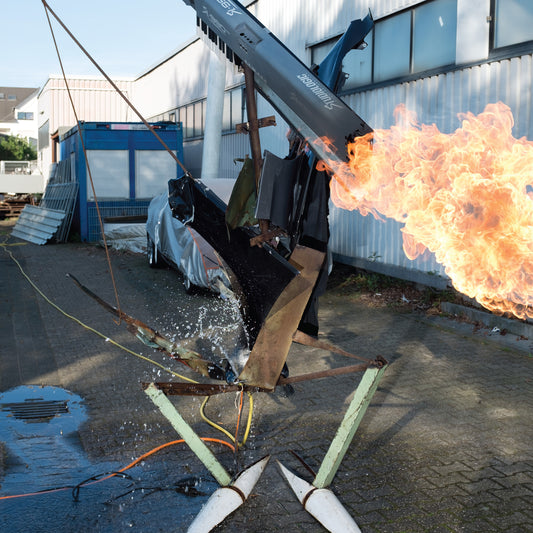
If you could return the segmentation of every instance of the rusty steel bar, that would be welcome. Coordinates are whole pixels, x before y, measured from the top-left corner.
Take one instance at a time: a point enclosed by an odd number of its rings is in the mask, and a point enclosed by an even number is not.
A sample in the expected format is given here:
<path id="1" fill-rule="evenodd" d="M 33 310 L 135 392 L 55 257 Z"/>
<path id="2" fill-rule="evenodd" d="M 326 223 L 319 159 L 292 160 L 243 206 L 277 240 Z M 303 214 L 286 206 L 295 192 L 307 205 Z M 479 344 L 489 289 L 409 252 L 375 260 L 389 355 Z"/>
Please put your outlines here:
<path id="1" fill-rule="evenodd" d="M 200 383 L 164 382 L 158 382 L 154 383 L 142 382 L 143 390 L 152 385 L 167 395 L 202 396 L 210 396 L 230 392 L 236 392 L 240 391 L 251 392 L 272 392 L 272 389 L 246 385 L 245 383 L 231 384 L 216 383 L 212 384 Z M 287 378 L 280 377 L 276 386 L 281 386 L 292 383 L 307 381 L 346 374 L 356 372 L 361 372 L 365 371 L 369 368 L 382 368 L 388 363 L 382 358 L 379 357 L 375 360 L 371 361 L 367 364 L 352 365 L 343 367 L 294 376 Z"/>
<path id="2" fill-rule="evenodd" d="M 368 364 L 361 363 L 361 364 L 335 368 L 322 371 L 319 371 L 301 375 L 293 376 L 287 378 L 281 377 L 278 381 L 278 385 L 285 385 L 303 381 L 305 381 L 343 375 L 355 372 L 363 372 L 373 365 L 366 363 Z"/>
<path id="3" fill-rule="evenodd" d="M 261 128 L 271 126 L 277 126 L 275 115 L 270 116 L 258 119 L 258 127 Z M 235 128 L 237 133 L 241 133 L 248 134 L 250 130 L 250 123 L 248 122 L 236 124 Z"/>
<path id="4" fill-rule="evenodd" d="M 248 131 L 250 139 L 250 144 L 254 166 L 254 170 L 257 189 L 258 191 L 261 172 L 262 162 L 262 157 L 259 132 L 259 124 L 257 112 L 257 104 L 255 96 L 255 91 L 254 72 L 248 65 L 244 64 L 245 89 L 246 97 L 246 102 L 248 121 Z"/>
<path id="5" fill-rule="evenodd" d="M 97 295 L 78 281 L 72 274 L 67 274 L 79 288 L 98 303 L 105 309 L 125 322 L 128 330 L 146 345 L 159 350 L 165 353 L 174 359 L 184 363 L 192 369 L 205 377 L 213 377 L 222 378 L 224 375 L 224 371 L 213 363 L 202 358 L 202 356 L 196 352 L 182 347 L 162 335 L 142 322 L 128 315 L 122 311 L 110 305 Z"/>
<path id="6" fill-rule="evenodd" d="M 215 384 L 195 383 L 169 382 L 157 382 L 152 384 L 166 395 L 201 396 L 210 396 L 230 392 L 238 392 L 242 390 L 248 392 L 270 392 L 266 389 L 262 389 L 257 387 L 250 387 L 243 384 L 237 384 L 233 385 L 220 383 Z M 142 382 L 141 385 L 144 390 L 153 383 Z"/>
<path id="7" fill-rule="evenodd" d="M 293 342 L 307 346 L 321 349 L 342 355 L 347 357 L 356 359 L 368 362 L 371 361 L 370 359 L 350 353 L 335 345 L 327 341 L 317 339 L 298 330 L 297 330 L 293 337 Z"/>

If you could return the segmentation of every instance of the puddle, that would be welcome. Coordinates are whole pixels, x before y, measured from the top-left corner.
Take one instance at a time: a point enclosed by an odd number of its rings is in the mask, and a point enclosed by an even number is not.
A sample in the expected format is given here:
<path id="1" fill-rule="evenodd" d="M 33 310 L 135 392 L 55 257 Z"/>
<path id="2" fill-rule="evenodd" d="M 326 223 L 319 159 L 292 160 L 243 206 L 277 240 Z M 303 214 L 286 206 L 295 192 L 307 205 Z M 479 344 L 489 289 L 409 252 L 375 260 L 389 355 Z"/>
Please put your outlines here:
<path id="1" fill-rule="evenodd" d="M 218 485 L 204 470 L 203 479 L 191 477 L 177 458 L 154 456 L 127 471 L 128 478 L 114 477 L 99 483 L 89 484 L 79 489 L 78 502 L 73 496 L 73 487 L 95 476 L 119 470 L 124 464 L 89 461 L 82 447 L 78 432 L 79 426 L 89 418 L 82 398 L 62 388 L 47 386 L 22 386 L 0 394 L 0 442 L 5 443 L 4 476 L 0 481 L 0 497 L 23 494 L 24 497 L 0 500 L 0 530 L 15 533 L 60 531 L 67 532 L 96 531 L 113 533 L 135 529 L 142 532 L 177 530 L 185 530 Z M 38 494 L 56 488 L 60 490 Z"/>
<path id="2" fill-rule="evenodd" d="M 24 490 L 39 490 L 50 482 L 51 475 L 55 484 L 72 484 L 90 464 L 84 455 L 78 435 L 78 427 L 88 419 L 82 398 L 64 389 L 50 386 L 21 386 L 0 395 L 0 441 L 4 442 L 7 449 L 7 456 L 4 460 L 6 476 L 2 483 L 2 493 Z"/>

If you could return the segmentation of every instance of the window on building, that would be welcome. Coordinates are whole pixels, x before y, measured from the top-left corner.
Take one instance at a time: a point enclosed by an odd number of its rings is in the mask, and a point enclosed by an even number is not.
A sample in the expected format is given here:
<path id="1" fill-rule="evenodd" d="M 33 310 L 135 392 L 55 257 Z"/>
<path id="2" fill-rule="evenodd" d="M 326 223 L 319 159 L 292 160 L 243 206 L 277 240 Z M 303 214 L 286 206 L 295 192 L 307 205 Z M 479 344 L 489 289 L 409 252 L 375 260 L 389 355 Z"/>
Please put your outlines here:
<path id="1" fill-rule="evenodd" d="M 222 129 L 226 132 L 234 130 L 236 125 L 243 122 L 243 87 L 239 87 L 226 92 L 224 96 L 223 123 Z"/>
<path id="2" fill-rule="evenodd" d="M 34 116 L 34 113 L 32 112 L 18 112 L 17 115 L 17 119 L 20 120 L 33 120 Z"/>
<path id="3" fill-rule="evenodd" d="M 227 90 L 224 95 L 223 113 L 222 126 L 222 131 L 228 131 L 232 130 L 231 109 L 231 98 L 232 92 Z"/>
<path id="4" fill-rule="evenodd" d="M 49 121 L 47 120 L 38 130 L 38 142 L 39 150 L 41 150 L 49 146 L 50 142 L 49 125 Z"/>
<path id="5" fill-rule="evenodd" d="M 453 64 L 455 60 L 456 50 L 457 0 L 430 0 L 413 8 L 377 21 L 374 28 L 365 39 L 368 46 L 363 50 L 352 50 L 344 57 L 343 70 L 348 77 L 343 88 L 344 91 L 371 84 L 386 81 Z M 338 39 L 330 39 L 311 48 L 312 63 L 318 64 L 323 60 Z"/>
<path id="6" fill-rule="evenodd" d="M 243 122 L 244 108 L 243 87 L 239 87 L 231 91 L 232 105 L 231 119 L 232 121 L 232 129 L 234 129 L 236 125 Z"/>
<path id="7" fill-rule="evenodd" d="M 4 100 L 5 98 L 5 93 L 1 92 L 0 93 L 0 100 Z"/>
<path id="8" fill-rule="evenodd" d="M 437 0 L 420 6 L 413 10 L 413 38 L 412 61 L 412 72 L 419 72 L 452 64 L 455 62 L 456 50 L 457 4 L 457 0 Z"/>
<path id="9" fill-rule="evenodd" d="M 201 102 L 202 114 L 202 124 L 201 135 L 203 135 L 205 131 L 206 112 L 207 104 L 207 100 L 205 99 Z"/>
<path id="10" fill-rule="evenodd" d="M 183 124 L 184 134 L 184 138 L 189 138 L 194 137 L 194 108 L 193 103 L 189 105 L 182 109 L 184 115 Z M 181 116 L 181 110 L 180 113 Z"/>
<path id="11" fill-rule="evenodd" d="M 530 0 L 493 0 L 492 8 L 493 32 L 493 48 L 501 48 L 531 41 L 533 41 L 533 2 Z"/>
<path id="12" fill-rule="evenodd" d="M 174 111 L 169 113 L 168 120 L 175 121 L 181 121 L 183 126 L 183 133 L 184 139 L 203 136 L 205 131 L 206 112 L 207 100 L 204 99 L 179 108 Z M 243 122 L 243 88 L 239 87 L 225 92 L 224 99 L 223 118 L 222 131 L 226 132 L 234 130 L 236 124 Z"/>
<path id="13" fill-rule="evenodd" d="M 126 199 L 130 197 L 129 158 L 129 150 L 107 150 L 87 150 L 88 164 L 90 168 L 94 187 L 98 192 L 99 199 Z M 94 202 L 94 193 L 90 181 L 87 179 L 87 199 Z"/>
<path id="14" fill-rule="evenodd" d="M 194 121 L 193 125 L 194 131 L 194 136 L 201 136 L 203 133 L 203 109 L 202 102 L 196 102 L 194 105 Z"/>
<path id="15" fill-rule="evenodd" d="M 374 82 L 378 82 L 406 75 L 410 73 L 411 16 L 411 12 L 407 11 L 377 23 L 375 27 L 374 56 L 373 64 Z"/>
<path id="16" fill-rule="evenodd" d="M 17 99 L 16 95 L 10 94 L 8 94 L 8 100 L 11 101 L 16 101 Z"/>

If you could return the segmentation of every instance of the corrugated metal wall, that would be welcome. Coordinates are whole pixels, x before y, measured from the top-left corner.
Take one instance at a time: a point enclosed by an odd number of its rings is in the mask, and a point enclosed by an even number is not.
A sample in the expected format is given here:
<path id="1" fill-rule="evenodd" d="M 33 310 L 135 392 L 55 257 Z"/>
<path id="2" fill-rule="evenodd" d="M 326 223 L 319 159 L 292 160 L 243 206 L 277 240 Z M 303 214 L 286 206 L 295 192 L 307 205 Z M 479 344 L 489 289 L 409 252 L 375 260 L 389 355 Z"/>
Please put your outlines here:
<path id="1" fill-rule="evenodd" d="M 351 95 L 346 98 L 347 103 L 375 128 L 389 128 L 394 122 L 392 113 L 398 104 L 405 103 L 408 109 L 416 111 L 420 122 L 428 124 L 435 123 L 443 133 L 451 133 L 461 125 L 458 115 L 469 111 L 475 114 L 481 113 L 487 104 L 502 101 L 511 108 L 515 121 L 513 133 L 516 138 L 524 137 L 533 138 L 533 116 L 531 106 L 531 94 L 533 55 L 519 57 L 475 66 L 415 81 Z M 371 268 L 383 263 L 400 275 L 397 269 L 408 269 L 402 274 L 413 279 L 417 279 L 428 282 L 424 274 L 429 272 L 445 276 L 444 268 L 429 253 L 413 261 L 407 259 L 402 249 L 401 224 L 391 220 L 380 222 L 370 216 L 366 217 L 333 207 L 330 218 L 332 229 L 331 250 L 353 263 Z"/>
<path id="2" fill-rule="evenodd" d="M 533 122 L 531 100 L 533 55 L 527 55 L 488 63 L 488 27 L 486 19 L 490 12 L 490 0 L 458 0 L 457 64 L 469 62 L 469 66 L 450 72 L 358 93 L 345 97 L 346 102 L 374 128 L 387 128 L 393 124 L 393 110 L 401 103 L 416 112 L 421 123 L 435 123 L 442 132 L 452 133 L 460 124 L 457 114 L 467 112 L 480 113 L 488 103 L 502 101 L 510 107 L 515 117 L 514 136 L 533 138 Z M 250 11 L 304 62 L 310 64 L 310 45 L 341 34 L 351 20 L 365 16 L 370 7 L 375 20 L 416 5 L 425 0 L 311 0 L 305 1 L 260 0 L 251 3 Z M 370 216 L 364 217 L 355 212 L 332 208 L 330 219 L 332 233 L 331 250 L 345 261 L 431 284 L 435 274 L 445 277 L 444 269 L 430 253 L 413 261 L 408 260 L 402 249 L 401 224 L 391 220 L 380 222 Z M 192 99 L 204 97 L 207 60 L 200 52 L 204 45 L 197 41 L 195 56 L 182 55 L 177 69 L 169 65 L 161 68 L 161 76 L 150 74 L 135 85 L 147 93 L 165 80 L 170 85 L 169 93 L 174 95 L 173 107 L 188 103 L 184 95 Z M 233 159 L 247 152 L 247 137 L 239 135 L 224 135 L 223 142 L 224 159 L 221 163 L 221 177 L 235 177 Z M 286 134 L 287 126 L 277 115 L 278 128 L 266 128 L 261 131 L 263 147 L 283 157 L 287 150 Z M 194 141 L 190 145 L 196 155 L 188 161 L 199 167 L 201 156 L 201 143 Z M 276 114 L 265 101 L 259 101 L 259 116 Z M 239 81 L 238 77 L 228 75 L 228 86 Z M 161 107 L 157 112 L 167 111 Z"/>
<path id="3" fill-rule="evenodd" d="M 132 117 L 132 111 L 105 79 L 83 78 L 68 78 L 69 87 L 79 119 L 87 121 L 129 121 Z M 46 106 L 50 120 L 50 131 L 55 132 L 59 126 L 71 127 L 75 125 L 75 119 L 70 102 L 67 95 L 65 84 L 62 78 L 51 77 L 39 96 L 40 106 Z M 127 96 L 131 96 L 133 82 L 129 80 L 116 80 L 116 84 Z"/>
<path id="4" fill-rule="evenodd" d="M 222 135 L 221 152 L 225 156 L 221 158 L 219 170 L 219 179 L 235 179 L 241 168 L 241 163 L 235 160 L 250 155 L 249 139 L 247 135 L 241 134 Z M 184 163 L 187 169 L 194 176 L 201 176 L 201 169 L 203 141 L 196 139 L 184 142 Z"/>
<path id="5" fill-rule="evenodd" d="M 114 121 L 118 122 L 134 120 L 134 115 L 129 107 L 111 85 L 104 78 L 78 77 L 72 77 L 67 80 L 78 118 L 83 121 Z M 76 124 L 75 116 L 68 95 L 63 77 L 50 77 L 38 97 L 39 121 L 38 127 L 49 121 L 48 133 L 53 134 L 60 128 L 70 128 Z M 40 160 L 41 170 L 46 177 L 51 161 L 51 145 L 44 149 L 40 149 Z M 119 89 L 130 99 L 134 80 L 114 80 Z"/>

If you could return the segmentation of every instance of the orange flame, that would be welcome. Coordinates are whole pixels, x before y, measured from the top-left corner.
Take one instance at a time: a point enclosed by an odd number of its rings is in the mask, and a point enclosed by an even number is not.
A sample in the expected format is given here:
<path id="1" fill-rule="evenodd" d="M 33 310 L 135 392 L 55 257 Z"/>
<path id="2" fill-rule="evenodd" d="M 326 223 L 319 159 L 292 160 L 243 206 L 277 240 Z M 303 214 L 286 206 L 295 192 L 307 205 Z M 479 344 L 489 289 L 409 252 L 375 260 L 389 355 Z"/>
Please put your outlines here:
<path id="1" fill-rule="evenodd" d="M 476 116 L 471 113 L 459 115 L 463 125 L 452 134 L 441 133 L 435 125 L 419 125 L 415 116 L 400 105 L 395 112 L 396 125 L 386 130 L 377 130 L 348 144 L 348 163 L 328 162 L 326 168 L 333 173 L 331 196 L 336 206 L 350 210 L 358 210 L 364 215 L 371 214 L 379 219 L 381 214 L 403 223 L 403 246 L 407 257 L 414 259 L 428 249 L 435 254 L 437 261 L 442 264 L 456 289 L 497 313 L 509 312 L 520 318 L 533 318 L 533 143 L 524 138 L 516 139 L 512 136 L 513 117 L 509 108 L 502 103 L 488 105 L 482 113 Z"/>

